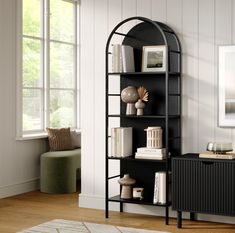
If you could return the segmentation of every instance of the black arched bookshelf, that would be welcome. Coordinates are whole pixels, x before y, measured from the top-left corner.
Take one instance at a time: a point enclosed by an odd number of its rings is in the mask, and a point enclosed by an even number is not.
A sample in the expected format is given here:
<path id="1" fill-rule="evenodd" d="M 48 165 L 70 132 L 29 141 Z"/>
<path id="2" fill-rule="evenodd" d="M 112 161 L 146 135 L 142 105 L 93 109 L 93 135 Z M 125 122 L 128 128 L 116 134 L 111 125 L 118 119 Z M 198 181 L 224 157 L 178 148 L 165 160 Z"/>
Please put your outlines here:
<path id="1" fill-rule="evenodd" d="M 109 202 L 116 202 L 120 203 L 120 212 L 123 212 L 123 205 L 126 203 L 160 206 L 165 208 L 165 220 L 167 225 L 169 221 L 169 208 L 171 205 L 170 197 L 171 185 L 170 173 L 171 169 L 171 157 L 177 156 L 181 154 L 181 48 L 179 40 L 177 36 L 171 28 L 160 22 L 153 21 L 147 18 L 141 17 L 131 17 L 120 22 L 112 31 L 109 36 L 107 41 L 105 54 L 106 58 L 106 66 L 105 70 L 106 76 L 106 136 L 105 183 L 105 215 L 107 219 L 109 215 Z M 120 127 L 133 127 L 133 155 L 125 158 L 110 157 L 109 151 L 110 129 L 109 122 L 110 118 L 120 118 Z M 146 135 L 144 129 L 149 126 L 161 126 L 163 129 L 163 144 L 166 149 L 167 159 L 163 160 L 135 159 L 134 153 L 138 147 L 144 147 L 146 143 Z M 134 54 L 135 72 L 122 72 L 114 73 L 110 71 L 111 41 L 114 35 L 123 37 L 122 44 L 130 46 L 134 48 Z M 144 110 L 144 115 L 140 116 L 132 115 L 125 115 L 126 104 L 121 101 L 121 90 L 128 86 L 145 86 L 149 93 L 149 101 Z M 121 199 L 119 195 L 113 197 L 109 195 L 109 182 L 113 179 L 121 177 L 128 172 L 132 178 L 136 178 L 138 186 L 144 187 L 144 200 L 128 199 Z M 150 46 L 153 45 L 166 45 L 167 50 L 166 57 L 166 67 L 165 71 L 147 72 L 141 72 L 142 50 L 143 46 Z M 155 171 L 166 171 L 166 204 L 153 204 L 154 182 Z M 120 114 L 109 114 L 110 99 L 113 95 L 120 99 Z M 120 174 L 109 176 L 109 164 L 110 160 L 120 160 Z M 109 86 L 109 82 L 110 78 L 120 78 L 120 93 L 110 93 Z M 141 22 L 131 28 L 126 34 L 121 32 L 120 28 L 131 21 L 137 21 Z"/>

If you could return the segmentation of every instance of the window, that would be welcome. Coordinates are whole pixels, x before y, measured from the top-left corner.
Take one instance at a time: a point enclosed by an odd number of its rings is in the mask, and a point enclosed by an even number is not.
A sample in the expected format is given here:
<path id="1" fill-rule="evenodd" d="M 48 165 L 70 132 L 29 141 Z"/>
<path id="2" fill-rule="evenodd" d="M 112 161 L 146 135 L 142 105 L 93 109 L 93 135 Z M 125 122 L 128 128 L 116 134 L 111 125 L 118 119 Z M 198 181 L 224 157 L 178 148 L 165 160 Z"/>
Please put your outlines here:
<path id="1" fill-rule="evenodd" d="M 78 128 L 79 110 L 78 112 L 79 100 L 78 73 L 77 69 L 78 61 L 78 8 L 76 0 L 21 0 L 19 14 L 21 19 L 20 42 L 18 47 L 19 53 L 19 62 L 18 67 L 20 75 L 18 84 L 19 89 L 18 114 L 18 136 L 36 135 L 45 132 L 45 127 L 55 127 L 53 128 L 65 127 Z"/>

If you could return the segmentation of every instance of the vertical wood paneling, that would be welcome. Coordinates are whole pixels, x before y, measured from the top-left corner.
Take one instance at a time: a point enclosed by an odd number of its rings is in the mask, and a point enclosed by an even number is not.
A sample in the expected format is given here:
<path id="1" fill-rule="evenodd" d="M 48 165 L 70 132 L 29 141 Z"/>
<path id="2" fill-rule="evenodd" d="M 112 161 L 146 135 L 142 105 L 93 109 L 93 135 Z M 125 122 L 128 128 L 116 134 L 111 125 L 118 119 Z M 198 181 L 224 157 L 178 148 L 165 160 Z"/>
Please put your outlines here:
<path id="1" fill-rule="evenodd" d="M 94 93 L 95 75 L 95 69 L 94 64 L 95 60 L 94 55 L 94 47 L 95 43 L 94 38 L 94 0 L 87 0 L 82 2 L 81 9 L 81 67 L 81 108 L 81 116 L 82 138 L 81 155 L 82 153 L 81 165 L 84 169 L 81 169 L 83 182 L 82 183 L 82 193 L 87 194 L 94 195 L 94 187 L 95 189 L 94 178 L 95 161 L 94 157 L 95 155 L 94 151 L 95 147 L 94 133 L 95 127 L 94 120 L 96 115 L 95 110 L 95 97 Z"/>
<path id="2" fill-rule="evenodd" d="M 121 0 L 118 1 L 114 0 L 109 0 L 108 3 L 108 35 L 112 31 L 115 26 L 123 20 L 123 9 L 124 11 L 123 5 L 125 1 Z M 109 162 L 109 174 L 110 176 L 119 174 L 120 172 L 120 165 L 119 161 L 115 161 L 113 162 Z M 111 86 L 112 87 L 108 90 L 116 89 L 120 90 L 120 78 L 117 76 L 110 76 L 109 78 L 109 82 Z M 111 102 L 113 106 L 109 107 L 111 111 L 116 105 L 116 114 L 120 114 L 120 101 L 119 97 L 115 97 Z M 109 185 L 109 190 L 112 190 L 111 193 L 117 195 L 120 189 L 116 182 L 110 182 Z M 111 118 L 109 119 L 110 127 L 119 127 L 120 125 L 120 119 Z M 121 36 L 114 36 L 110 44 L 115 43 L 122 43 L 123 37 Z M 122 27 L 117 31 L 123 32 L 123 28 Z M 116 91 L 113 93 L 117 93 Z M 111 60 L 110 63 L 111 65 Z"/>
<path id="3" fill-rule="evenodd" d="M 179 37 L 181 36 L 182 24 L 182 1 L 184 0 L 166 0 L 167 3 L 166 8 L 167 6 L 166 16 L 167 18 L 166 23 L 177 33 Z"/>
<path id="4" fill-rule="evenodd" d="M 122 0 L 117 1 L 115 0 L 108 0 L 108 32 L 110 33 L 117 24 L 122 21 Z"/>
<path id="5" fill-rule="evenodd" d="M 108 0 L 108 34 L 110 34 L 110 33 L 117 24 L 123 20 L 122 13 L 122 1 L 120 0 L 119 1 L 113 0 Z M 122 39 L 124 39 L 120 36 L 115 35 L 112 39 L 111 44 L 120 43 L 122 43 Z M 123 32 L 122 27 L 121 26 L 118 30 L 119 32 Z"/>
<path id="6" fill-rule="evenodd" d="M 152 18 L 153 20 L 161 22 L 166 23 L 166 15 L 167 1 L 165 0 L 152 0 L 152 4 L 151 11 Z"/>
<path id="7" fill-rule="evenodd" d="M 137 16 L 147 17 L 148 18 L 152 18 L 152 14 L 151 16 L 152 10 L 151 12 L 152 7 L 151 0 L 144 0 L 146 1 L 141 0 L 137 0 Z"/>
<path id="8" fill-rule="evenodd" d="M 122 5 L 123 19 L 123 20 L 127 18 L 137 16 L 137 13 L 136 0 L 124 0 Z M 124 25 L 123 28 L 123 32 L 126 33 L 134 26 L 136 25 L 136 21 L 130 21 L 129 23 Z"/>
<path id="9" fill-rule="evenodd" d="M 215 74 L 214 65 L 215 51 L 214 42 L 214 12 L 214 0 L 199 0 L 199 76 L 198 74 L 199 82 L 199 101 L 198 99 L 199 107 L 199 130 L 198 128 L 199 134 L 199 151 L 205 150 L 208 141 L 215 141 L 215 127 L 216 123 L 215 118 L 215 95 L 214 78 Z"/>
<path id="10" fill-rule="evenodd" d="M 232 2 L 231 0 L 227 0 L 225 5 L 225 1 L 221 0 L 216 0 L 215 3 L 215 56 L 215 82 L 214 80 L 216 95 L 218 92 L 217 88 L 218 62 L 218 45 L 229 44 L 231 43 L 232 34 L 231 27 L 232 22 L 231 19 L 231 14 Z M 230 129 L 221 128 L 217 126 L 218 118 L 218 113 L 217 94 L 216 96 L 215 115 L 217 116 L 216 121 L 216 133 L 215 137 L 216 141 L 223 141 L 232 140 L 232 130 Z"/>
<path id="11" fill-rule="evenodd" d="M 192 0 L 183 0 L 182 12 L 183 16 L 183 30 L 182 35 L 183 39 L 182 43 L 183 51 L 183 106 L 183 133 L 184 137 L 183 146 L 183 152 L 198 152 L 198 1 Z"/>
<path id="12" fill-rule="evenodd" d="M 105 85 L 100 81 L 105 79 L 104 72 L 105 74 L 105 49 L 106 41 L 108 33 L 108 23 L 107 4 L 108 0 L 100 0 L 95 2 L 95 7 L 94 16 L 95 20 L 94 25 L 94 69 L 95 73 L 94 80 L 94 114 L 95 112 L 94 123 L 95 126 L 94 131 L 94 146 L 95 150 L 94 163 L 94 182 L 95 188 L 94 192 L 98 195 L 104 195 L 104 189 L 105 167 L 105 146 L 103 142 L 105 135 L 105 123 L 104 119 L 105 105 Z"/>

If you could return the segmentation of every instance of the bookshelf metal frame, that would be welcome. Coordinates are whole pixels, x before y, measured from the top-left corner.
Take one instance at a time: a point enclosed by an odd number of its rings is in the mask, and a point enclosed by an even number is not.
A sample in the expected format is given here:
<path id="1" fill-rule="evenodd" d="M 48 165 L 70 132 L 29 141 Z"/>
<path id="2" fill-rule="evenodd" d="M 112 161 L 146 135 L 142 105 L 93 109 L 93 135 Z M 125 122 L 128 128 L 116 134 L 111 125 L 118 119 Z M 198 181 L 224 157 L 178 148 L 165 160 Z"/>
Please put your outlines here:
<path id="1" fill-rule="evenodd" d="M 106 139 L 105 152 L 106 156 L 105 163 L 105 217 L 109 218 L 109 202 L 116 202 L 120 203 L 120 212 L 123 212 L 123 204 L 128 203 L 148 205 L 159 206 L 165 207 L 165 223 L 169 224 L 169 207 L 171 203 L 169 200 L 169 175 L 171 159 L 171 156 L 176 156 L 181 154 L 181 47 L 178 37 L 172 29 L 163 23 L 154 21 L 144 17 L 131 17 L 120 22 L 111 32 L 107 40 L 105 52 L 105 73 L 106 83 L 105 87 L 106 99 L 106 108 L 105 106 L 106 116 L 105 120 L 106 126 L 105 135 Z M 109 157 L 108 141 L 110 137 L 108 133 L 109 127 L 109 117 L 116 117 L 120 118 L 120 126 L 139 127 L 140 122 L 143 121 L 141 126 L 148 124 L 148 120 L 153 123 L 157 120 L 163 121 L 165 141 L 164 143 L 168 157 L 166 160 L 151 160 L 135 159 L 134 155 L 124 158 Z M 141 116 L 125 115 L 124 112 L 124 105 L 120 102 L 120 108 L 121 114 L 116 115 L 112 114 L 109 114 L 109 96 L 115 96 L 121 98 L 120 94 L 109 93 L 109 79 L 111 75 L 116 75 L 120 76 L 120 90 L 128 84 L 137 80 L 136 77 L 144 79 L 164 79 L 165 83 L 163 89 L 165 88 L 164 107 L 163 114 L 152 113 Z M 143 164 L 152 168 L 166 171 L 166 204 L 155 204 L 148 200 L 141 200 L 141 201 L 133 199 L 127 200 L 121 199 L 120 196 L 109 197 L 109 181 L 114 178 L 121 177 L 129 168 L 134 170 L 133 166 L 141 167 Z M 113 73 L 109 71 L 110 42 L 114 35 L 124 36 L 123 44 L 132 45 L 132 41 L 135 45 L 141 46 L 146 45 L 167 45 L 166 66 L 166 71 L 162 72 L 141 72 L 140 67 L 140 62 L 136 61 L 136 58 L 141 59 L 141 51 L 139 47 L 139 54 L 135 54 L 135 64 L 138 63 L 136 70 L 136 72 L 117 73 Z M 120 160 L 120 174 L 113 176 L 109 176 L 109 160 Z M 124 24 L 137 19 L 140 23 L 131 28 L 129 32 L 125 34 L 117 31 Z M 176 120 L 177 135 L 169 137 L 169 122 L 172 118 Z M 169 79 L 173 79 L 177 79 L 177 83 L 178 93 L 169 93 Z M 177 110 L 177 114 L 170 114 L 169 111 L 173 103 L 169 102 L 169 98 L 178 98 Z M 169 155 L 169 141 L 179 140 L 174 154 Z M 151 26 L 151 35 L 141 35 L 141 29 L 149 28 Z M 175 54 L 174 58 L 175 70 L 171 70 L 172 54 Z M 135 123 L 129 123 L 134 119 Z M 136 148 L 137 144 L 132 146 Z"/>

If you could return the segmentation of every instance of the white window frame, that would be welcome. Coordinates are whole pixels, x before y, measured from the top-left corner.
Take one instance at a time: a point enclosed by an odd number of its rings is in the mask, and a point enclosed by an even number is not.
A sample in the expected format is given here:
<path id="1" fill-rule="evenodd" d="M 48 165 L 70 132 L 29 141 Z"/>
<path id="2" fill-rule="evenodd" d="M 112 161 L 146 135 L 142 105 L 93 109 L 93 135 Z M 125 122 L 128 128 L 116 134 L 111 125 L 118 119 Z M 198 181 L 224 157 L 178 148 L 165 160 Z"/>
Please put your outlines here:
<path id="1" fill-rule="evenodd" d="M 17 3 L 17 66 L 17 79 L 16 83 L 17 87 L 16 93 L 17 91 L 17 111 L 16 134 L 16 139 L 21 140 L 34 139 L 47 137 L 46 129 L 49 125 L 49 120 L 50 114 L 49 110 L 50 104 L 50 98 L 49 96 L 50 90 L 70 90 L 74 92 L 75 122 L 75 126 L 74 128 L 80 131 L 80 90 L 79 67 L 79 11 L 79 0 L 62 0 L 65 1 L 74 2 L 75 4 L 74 9 L 75 19 L 77 19 L 74 30 L 75 30 L 75 38 L 74 43 L 70 43 L 57 40 L 53 40 L 49 38 L 50 36 L 50 17 L 44 16 L 50 12 L 49 8 L 50 0 L 42 0 L 42 7 L 43 11 L 42 14 L 43 32 L 41 32 L 41 38 L 35 37 L 33 36 L 23 35 L 22 29 L 23 27 L 23 16 L 22 14 L 23 0 L 18 0 Z M 74 47 L 74 60 L 75 64 L 74 68 L 75 80 L 75 88 L 50 88 L 50 71 L 49 67 L 50 61 L 50 42 L 73 45 Z M 42 41 L 42 63 L 43 87 L 41 88 L 30 87 L 28 88 L 23 87 L 22 83 L 23 79 L 23 61 L 22 56 L 23 58 L 22 46 L 23 38 L 36 39 Z M 22 96 L 23 89 L 42 89 L 43 93 L 42 97 L 43 99 L 43 114 L 42 118 L 43 124 L 43 130 L 37 130 L 23 131 L 23 100 Z"/>

